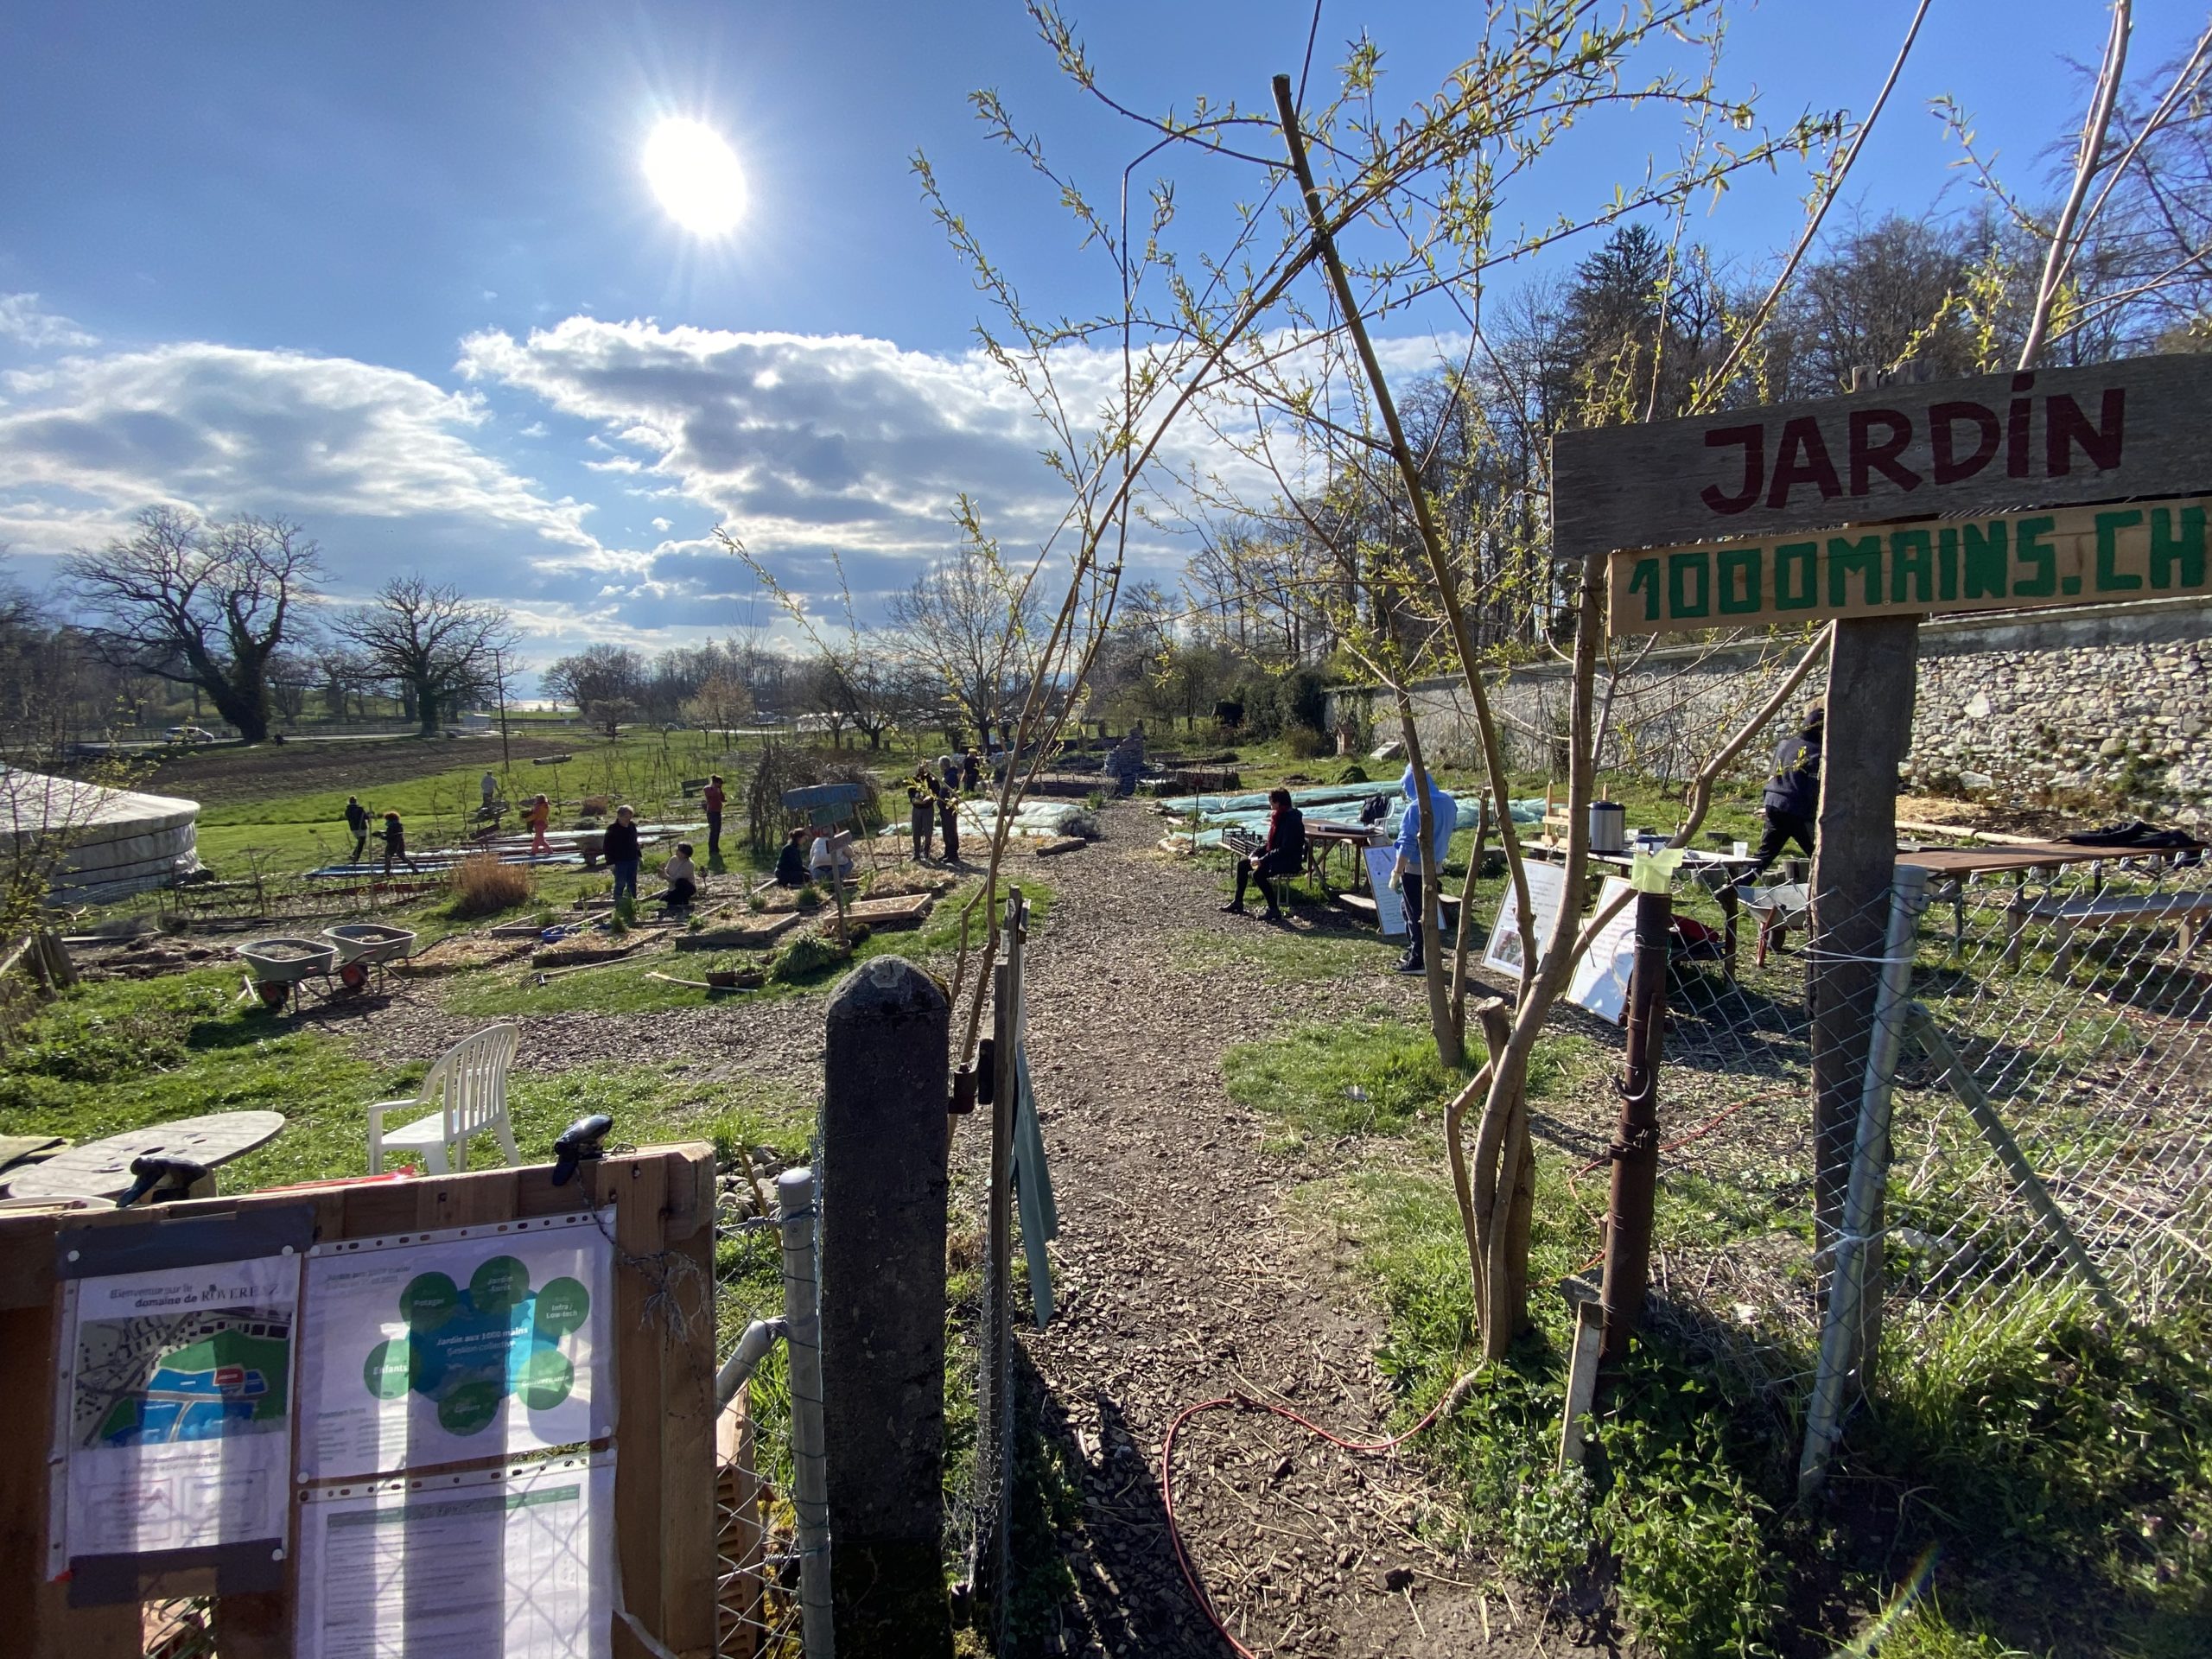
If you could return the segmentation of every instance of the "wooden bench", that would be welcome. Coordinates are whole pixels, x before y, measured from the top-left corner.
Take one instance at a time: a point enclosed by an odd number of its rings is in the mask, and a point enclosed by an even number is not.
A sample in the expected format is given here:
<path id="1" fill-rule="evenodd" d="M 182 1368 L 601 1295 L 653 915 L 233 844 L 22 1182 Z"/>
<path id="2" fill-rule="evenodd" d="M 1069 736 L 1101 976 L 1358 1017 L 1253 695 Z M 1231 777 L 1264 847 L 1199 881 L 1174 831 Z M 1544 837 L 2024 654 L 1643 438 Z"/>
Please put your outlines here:
<path id="1" fill-rule="evenodd" d="M 2029 918 L 2050 923 L 2056 949 L 2053 968 L 2063 974 L 2071 963 L 2077 931 L 2107 925 L 2171 923 L 2177 925 L 2181 956 L 2187 957 L 2198 943 L 2204 922 L 2212 918 L 2212 891 L 2158 893 L 2142 894 L 2105 893 L 2063 900 L 2045 900 L 2018 907 L 2012 912 L 2007 955 L 2013 954 L 2021 928 Z"/>

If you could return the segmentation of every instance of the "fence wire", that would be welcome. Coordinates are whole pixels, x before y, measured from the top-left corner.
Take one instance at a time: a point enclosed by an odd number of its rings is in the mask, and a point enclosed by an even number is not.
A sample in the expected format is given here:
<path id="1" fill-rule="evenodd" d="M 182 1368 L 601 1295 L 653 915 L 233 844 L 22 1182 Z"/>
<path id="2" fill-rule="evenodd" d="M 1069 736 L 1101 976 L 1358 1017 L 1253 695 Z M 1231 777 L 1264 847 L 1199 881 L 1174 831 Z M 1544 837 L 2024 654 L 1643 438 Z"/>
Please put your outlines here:
<path id="1" fill-rule="evenodd" d="M 802 1644 L 790 1362 L 787 1344 L 778 1342 L 717 1420 L 715 1437 L 717 1535 L 717 1659 L 801 1659 Z M 752 1321 L 775 1319 L 785 1311 L 785 1277 L 781 1235 L 772 1224 L 774 1168 L 753 1165 L 747 1148 L 737 1147 L 721 1173 L 715 1245 L 717 1362 L 727 1362 Z"/>
<path id="2" fill-rule="evenodd" d="M 1994 1344 L 2038 1333 L 2091 1306 L 2152 1324 L 2212 1296 L 2212 954 L 2198 943 L 2212 917 L 2212 881 L 2204 865 L 2148 857 L 1989 877 L 1936 898 L 1923 919 L 1906 1049 L 1898 1075 L 1884 1234 L 1885 1350 L 1921 1373 L 1961 1370 Z"/>

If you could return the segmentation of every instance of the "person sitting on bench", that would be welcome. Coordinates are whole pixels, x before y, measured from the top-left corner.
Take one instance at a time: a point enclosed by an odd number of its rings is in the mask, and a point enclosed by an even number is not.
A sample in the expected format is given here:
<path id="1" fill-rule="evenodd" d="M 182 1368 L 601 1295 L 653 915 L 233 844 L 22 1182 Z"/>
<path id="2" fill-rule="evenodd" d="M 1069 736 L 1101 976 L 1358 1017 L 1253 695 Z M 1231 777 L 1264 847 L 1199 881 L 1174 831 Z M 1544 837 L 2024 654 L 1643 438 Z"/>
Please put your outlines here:
<path id="1" fill-rule="evenodd" d="M 669 886 L 658 898 L 657 902 L 668 910 L 688 910 L 697 893 L 693 844 L 682 842 L 664 868 L 664 876 Z"/>
<path id="2" fill-rule="evenodd" d="M 1266 839 L 1258 851 L 1237 861 L 1234 899 L 1222 908 L 1226 913 L 1246 914 L 1243 900 L 1248 884 L 1255 880 L 1266 907 L 1264 920 L 1279 923 L 1284 919 L 1268 877 L 1294 875 L 1302 868 L 1306 852 L 1306 834 L 1301 813 L 1296 809 L 1287 789 L 1278 788 L 1269 791 L 1270 815 Z"/>

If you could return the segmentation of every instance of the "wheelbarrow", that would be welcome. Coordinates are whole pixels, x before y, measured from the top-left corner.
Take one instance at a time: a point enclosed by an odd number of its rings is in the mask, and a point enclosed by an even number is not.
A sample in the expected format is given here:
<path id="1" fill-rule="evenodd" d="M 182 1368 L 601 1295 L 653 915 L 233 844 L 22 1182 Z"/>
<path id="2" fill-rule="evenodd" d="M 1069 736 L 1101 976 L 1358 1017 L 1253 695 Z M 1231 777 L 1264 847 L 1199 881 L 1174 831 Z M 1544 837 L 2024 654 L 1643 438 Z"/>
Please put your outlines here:
<path id="1" fill-rule="evenodd" d="M 1785 948 L 1789 929 L 1805 925 L 1809 906 L 1808 888 L 1803 884 L 1790 883 L 1743 890 L 1740 900 L 1743 909 L 1757 919 L 1758 926 L 1756 961 L 1758 965 L 1765 964 L 1770 938 L 1777 949 Z"/>
<path id="2" fill-rule="evenodd" d="M 364 990 L 386 962 L 403 959 L 410 954 L 416 937 L 413 931 L 382 924 L 364 922 L 336 925 L 322 931 L 322 938 L 331 942 L 335 950 L 336 974 L 342 992 L 351 995 Z"/>
<path id="3" fill-rule="evenodd" d="M 277 1012 L 294 998 L 302 982 L 309 978 L 327 978 L 336 961 L 337 947 L 330 942 L 283 937 L 251 941 L 236 947 L 236 953 L 248 969 L 247 989 L 270 1013 Z"/>

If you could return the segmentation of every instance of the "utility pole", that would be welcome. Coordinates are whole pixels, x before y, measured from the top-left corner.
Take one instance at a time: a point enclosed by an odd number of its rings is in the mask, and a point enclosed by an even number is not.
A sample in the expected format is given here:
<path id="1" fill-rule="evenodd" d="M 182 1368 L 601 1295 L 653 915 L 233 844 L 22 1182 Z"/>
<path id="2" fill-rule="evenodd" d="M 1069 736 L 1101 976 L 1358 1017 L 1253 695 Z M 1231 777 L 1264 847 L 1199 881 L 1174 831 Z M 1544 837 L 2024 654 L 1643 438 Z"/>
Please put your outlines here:
<path id="1" fill-rule="evenodd" d="M 500 733 L 502 742 L 502 770 L 512 769 L 505 686 L 505 675 L 502 648 L 494 645 L 493 651 L 495 664 L 495 675 Z"/>

